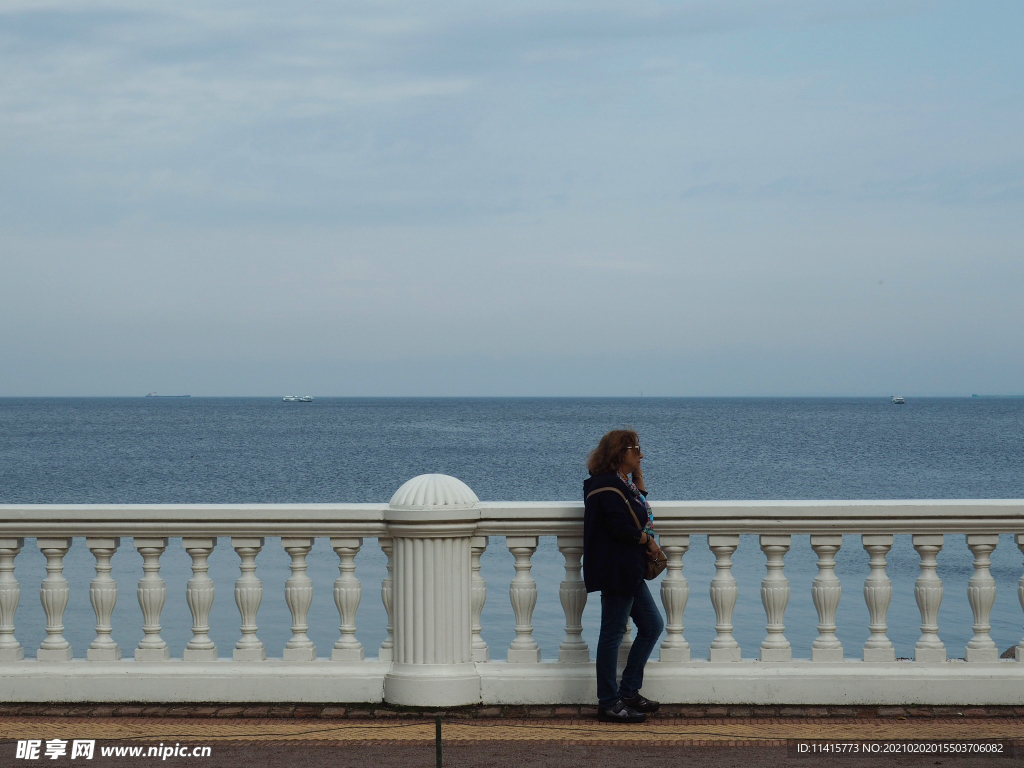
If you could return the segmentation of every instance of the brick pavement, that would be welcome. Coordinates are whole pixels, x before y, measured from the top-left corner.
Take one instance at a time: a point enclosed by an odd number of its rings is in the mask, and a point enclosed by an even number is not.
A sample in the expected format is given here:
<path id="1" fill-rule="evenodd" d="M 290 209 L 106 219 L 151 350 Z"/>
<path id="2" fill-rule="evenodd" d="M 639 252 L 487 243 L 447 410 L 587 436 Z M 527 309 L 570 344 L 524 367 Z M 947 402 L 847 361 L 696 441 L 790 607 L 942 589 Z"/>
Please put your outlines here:
<path id="1" fill-rule="evenodd" d="M 14 760 L 16 739 L 96 739 L 98 745 L 159 745 L 177 743 L 210 746 L 213 754 L 206 759 L 173 757 L 166 761 L 180 768 L 274 768 L 299 764 L 309 768 L 434 766 L 434 715 L 441 714 L 445 768 L 590 768 L 634 768 L 638 762 L 698 768 L 760 768 L 838 766 L 843 768 L 954 765 L 958 768 L 994 768 L 1011 762 L 987 757 L 918 755 L 832 758 L 795 756 L 787 744 L 800 739 L 844 741 L 879 740 L 1006 740 L 1020 755 L 1024 750 L 1024 712 L 1013 708 L 897 707 L 670 707 L 644 725 L 626 726 L 596 722 L 591 707 L 472 707 L 440 711 L 340 705 L 318 706 L 281 704 L 272 706 L 174 705 L 0 705 L 0 764 L 29 766 L 31 762 Z M 145 761 L 97 755 L 90 768 L 144 765 Z M 84 761 L 64 759 L 39 761 L 53 768 L 70 768 Z"/>
<path id="2" fill-rule="evenodd" d="M 441 713 L 444 740 L 450 743 L 480 741 L 556 742 L 566 744 L 632 744 L 708 746 L 783 746 L 791 739 L 863 740 L 929 740 L 1010 739 L 1024 744 L 1024 717 L 1007 708 L 991 709 L 917 708 L 912 711 L 900 708 L 863 708 L 830 715 L 821 708 L 782 707 L 772 716 L 757 715 L 733 716 L 712 706 L 685 717 L 666 713 L 641 725 L 602 724 L 572 708 L 559 708 L 563 716 L 546 711 L 546 716 L 505 717 L 474 709 Z M 9 713 L 0 711 L 0 739 L 92 739 L 122 742 L 133 741 L 201 740 L 205 742 L 326 742 L 351 744 L 373 742 L 432 742 L 435 737 L 434 713 L 377 709 L 366 716 L 363 710 L 341 708 L 277 707 L 120 707 L 58 707 L 48 704 L 45 709 Z"/>

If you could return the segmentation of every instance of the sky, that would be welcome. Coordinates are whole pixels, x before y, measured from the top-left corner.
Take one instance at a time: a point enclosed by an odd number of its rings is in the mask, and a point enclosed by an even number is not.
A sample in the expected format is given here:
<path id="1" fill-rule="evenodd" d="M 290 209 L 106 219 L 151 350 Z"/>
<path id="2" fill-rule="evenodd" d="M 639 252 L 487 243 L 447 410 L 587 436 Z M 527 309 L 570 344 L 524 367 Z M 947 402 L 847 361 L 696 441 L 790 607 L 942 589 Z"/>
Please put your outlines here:
<path id="1" fill-rule="evenodd" d="M 827 396 L 1024 394 L 1024 46 L 1024 2 L 899 0 L 518 0 L 514 3 L 213 0 L 159 4 L 135 0 L 0 0 L 0 396 L 250 395 L 379 396 Z"/>

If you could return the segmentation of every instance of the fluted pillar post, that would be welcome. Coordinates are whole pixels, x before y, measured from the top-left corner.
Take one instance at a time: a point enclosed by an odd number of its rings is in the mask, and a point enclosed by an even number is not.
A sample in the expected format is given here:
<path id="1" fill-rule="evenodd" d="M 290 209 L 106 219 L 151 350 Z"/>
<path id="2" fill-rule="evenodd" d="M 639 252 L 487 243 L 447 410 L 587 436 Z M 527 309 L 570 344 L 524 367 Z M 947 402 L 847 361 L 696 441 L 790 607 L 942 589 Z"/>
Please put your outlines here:
<path id="1" fill-rule="evenodd" d="M 792 661 L 791 644 L 785 636 L 784 614 L 790 595 L 790 584 L 784 573 L 784 556 L 791 546 L 791 534 L 767 534 L 760 536 L 760 546 L 766 556 L 766 574 L 761 583 L 761 596 L 767 619 L 766 628 L 767 634 L 760 646 L 760 661 Z"/>
<path id="2" fill-rule="evenodd" d="M 886 573 L 886 555 L 893 545 L 893 534 L 864 534 L 862 538 L 862 545 L 869 554 L 869 573 L 864 586 L 864 594 L 869 613 L 869 627 L 870 635 L 863 648 L 863 661 L 895 661 L 894 647 L 887 636 L 887 612 L 892 598 L 892 584 Z"/>
<path id="3" fill-rule="evenodd" d="M 385 515 L 388 536 L 392 541 L 394 566 L 393 624 L 394 630 L 393 664 L 384 679 L 384 701 L 405 706 L 453 706 L 479 703 L 482 685 L 472 658 L 472 567 L 471 540 L 480 516 L 477 496 L 462 482 L 448 475 L 420 475 L 404 484 L 393 496 Z"/>
<path id="4" fill-rule="evenodd" d="M 361 643 L 356 637 L 356 612 L 361 599 L 361 583 L 355 575 L 355 558 L 362 544 L 362 538 L 331 537 L 331 545 L 339 558 L 339 575 L 334 584 L 334 598 L 340 619 L 340 635 L 332 650 L 332 661 L 358 661 L 364 659 L 364 649 Z"/>
<path id="5" fill-rule="evenodd" d="M 215 584 L 208 574 L 210 565 L 209 558 L 217 543 L 216 537 L 182 537 L 182 545 L 191 558 L 192 576 L 186 584 L 186 600 L 193 618 L 192 637 L 184 650 L 183 656 L 185 661 L 215 661 L 218 657 L 216 645 L 209 636 L 210 627 L 209 618 L 215 595 Z"/>
<path id="6" fill-rule="evenodd" d="M 538 545 L 538 536 L 508 536 L 506 540 L 507 547 L 515 558 L 515 575 L 510 584 L 509 594 L 515 617 L 515 637 L 510 645 L 506 660 L 511 663 L 524 662 L 529 663 L 540 662 L 541 651 L 533 635 L 532 617 L 537 601 L 537 584 L 532 575 L 531 559 Z"/>
<path id="7" fill-rule="evenodd" d="M 24 539 L 20 538 L 0 538 L 0 662 L 18 661 L 24 658 L 24 649 L 14 634 L 15 627 L 14 618 L 20 599 L 20 586 L 14 574 L 15 559 L 23 547 Z"/>
<path id="8" fill-rule="evenodd" d="M 812 644 L 812 661 L 821 662 L 843 661 L 844 657 L 843 647 L 837 636 L 835 618 L 841 595 L 841 583 L 835 572 L 836 563 L 835 556 L 841 547 L 843 538 L 841 534 L 812 534 L 810 540 L 812 549 L 817 555 L 818 572 L 812 584 L 812 598 L 818 617 L 818 635 Z"/>
<path id="9" fill-rule="evenodd" d="M 381 599 L 386 612 L 387 619 L 386 630 L 386 636 L 378 652 L 378 661 L 383 662 L 393 662 L 394 637 L 393 632 L 393 598 L 394 592 L 393 569 L 393 543 L 390 538 L 380 537 L 378 543 L 386 558 L 386 575 L 381 584 Z"/>
<path id="10" fill-rule="evenodd" d="M 143 627 L 144 635 L 134 653 L 135 661 L 164 661 L 169 659 L 169 648 L 161 636 L 161 615 L 166 599 L 166 583 L 159 574 L 160 569 L 159 560 L 166 548 L 168 540 L 166 537 L 135 537 L 134 544 L 143 559 L 143 567 L 144 575 L 138 583 L 137 596 L 143 616 Z"/>
<path id="11" fill-rule="evenodd" d="M 293 634 L 286 644 L 282 655 L 285 660 L 307 661 L 316 660 L 316 647 L 307 634 L 309 627 L 307 620 L 313 597 L 313 582 L 307 574 L 308 563 L 306 559 L 313 545 L 313 539 L 309 537 L 282 537 L 282 546 L 291 558 L 290 568 L 291 574 L 285 583 L 285 597 L 292 619 L 291 630 Z"/>
<path id="12" fill-rule="evenodd" d="M 733 634 L 732 618 L 738 593 L 736 580 L 732 574 L 732 555 L 739 543 L 739 536 L 734 534 L 718 535 L 708 535 L 708 544 L 716 558 L 715 566 L 716 572 L 710 583 L 710 594 L 716 617 L 716 636 L 712 641 L 709 653 L 709 661 L 741 661 L 741 649 Z"/>
<path id="13" fill-rule="evenodd" d="M 482 636 L 482 613 L 486 598 L 486 583 L 481 574 L 481 557 L 488 544 L 488 536 L 473 536 L 471 540 L 471 557 L 472 583 L 471 594 L 472 616 L 472 661 L 477 662 L 485 662 L 489 660 L 489 648 Z"/>
<path id="14" fill-rule="evenodd" d="M 664 535 L 660 537 L 660 545 L 667 559 L 666 573 L 662 581 L 661 596 L 666 616 L 666 639 L 661 643 L 659 661 L 664 662 L 690 662 L 690 647 L 683 635 L 684 625 L 683 620 L 685 608 L 689 598 L 689 584 L 683 573 L 683 558 L 690 545 L 690 535 Z"/>
<path id="15" fill-rule="evenodd" d="M 232 537 L 232 545 L 240 559 L 240 576 L 235 582 L 234 596 L 241 618 L 241 637 L 236 643 L 232 657 L 236 661 L 263 661 L 267 656 L 264 644 L 258 637 L 257 613 L 262 600 L 262 582 L 255 574 L 257 566 L 255 560 L 264 545 L 264 537 Z"/>
<path id="16" fill-rule="evenodd" d="M 991 626 L 991 611 L 996 597 L 996 583 L 990 572 L 991 554 L 998 544 L 999 536 L 992 534 L 968 534 L 966 538 L 968 547 L 974 556 L 974 572 L 968 583 L 968 597 L 974 618 L 973 629 L 974 634 L 967 644 L 965 656 L 968 662 L 998 661 L 999 656 L 998 649 L 990 636 Z"/>
<path id="17" fill-rule="evenodd" d="M 86 537 L 86 544 L 95 557 L 96 576 L 90 584 L 90 598 L 97 621 L 96 628 L 97 635 L 87 650 L 87 658 L 92 661 L 115 661 L 121 659 L 121 651 L 112 637 L 112 628 L 111 619 L 117 597 L 117 583 L 111 576 L 112 565 L 111 561 L 120 544 L 120 538 L 110 538 Z"/>
<path id="18" fill-rule="evenodd" d="M 584 663 L 589 661 L 589 648 L 582 636 L 582 616 L 587 600 L 587 594 L 584 582 L 581 576 L 581 560 L 583 549 L 583 536 L 557 536 L 557 545 L 564 558 L 565 578 L 561 583 L 559 591 L 560 601 L 566 618 L 565 637 L 560 645 L 558 657 L 561 663 Z"/>
<path id="19" fill-rule="evenodd" d="M 946 661 L 947 656 L 945 647 L 938 635 L 938 613 L 943 595 L 943 584 L 937 573 L 937 555 L 943 546 L 944 538 L 942 534 L 914 534 L 912 538 L 913 546 L 919 552 L 921 573 L 915 582 L 914 594 L 921 614 L 921 636 L 915 645 L 915 661 Z"/>
<path id="20" fill-rule="evenodd" d="M 37 661 L 65 661 L 72 659 L 72 648 L 63 635 L 64 628 L 63 621 L 64 612 L 68 604 L 70 591 L 68 582 L 63 573 L 63 559 L 72 545 L 72 538 L 37 538 L 37 546 L 46 558 L 46 567 L 47 575 L 41 585 L 40 598 L 47 619 L 46 626 L 47 635 L 37 652 Z"/>

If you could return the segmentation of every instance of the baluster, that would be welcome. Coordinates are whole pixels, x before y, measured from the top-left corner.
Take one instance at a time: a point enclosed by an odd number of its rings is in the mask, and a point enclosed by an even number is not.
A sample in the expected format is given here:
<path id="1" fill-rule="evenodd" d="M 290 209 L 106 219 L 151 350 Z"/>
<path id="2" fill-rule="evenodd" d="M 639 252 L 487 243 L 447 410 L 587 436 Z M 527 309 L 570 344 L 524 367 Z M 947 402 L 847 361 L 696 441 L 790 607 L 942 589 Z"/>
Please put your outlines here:
<path id="1" fill-rule="evenodd" d="M 235 581 L 234 596 L 241 618 L 241 637 L 236 643 L 233 654 L 234 661 L 261 661 L 266 659 L 266 650 L 264 644 L 256 635 L 258 629 L 257 620 L 258 610 L 262 600 L 262 581 L 255 575 L 256 565 L 255 559 L 264 545 L 264 537 L 232 537 L 232 545 L 240 559 L 240 577 Z"/>
<path id="2" fill-rule="evenodd" d="M 537 547 L 538 536 L 511 536 L 506 538 L 506 545 L 515 558 L 515 575 L 510 584 L 509 594 L 515 616 L 515 628 L 516 636 L 510 645 L 507 657 L 507 662 L 540 662 L 541 651 L 533 636 L 532 616 L 537 600 L 537 585 L 531 574 L 531 558 Z"/>
<path id="3" fill-rule="evenodd" d="M 37 538 L 37 546 L 46 558 L 46 567 L 47 575 L 41 584 L 40 599 L 47 618 L 46 628 L 47 636 L 42 642 L 37 654 L 37 661 L 66 661 L 72 659 L 72 648 L 64 636 L 63 616 L 69 600 L 69 584 L 63 573 L 63 559 L 73 543 L 71 538 Z"/>
<path id="4" fill-rule="evenodd" d="M 298 538 L 282 537 L 282 546 L 291 558 L 291 575 L 285 582 L 285 598 L 292 617 L 292 636 L 287 642 L 283 651 L 283 659 L 288 660 L 312 661 L 316 659 L 316 647 L 307 634 L 309 628 L 307 618 L 313 597 L 313 583 L 306 573 L 308 565 L 306 559 L 313 545 L 313 538 Z"/>
<path id="5" fill-rule="evenodd" d="M 937 554 L 943 548 L 944 538 L 943 534 L 914 534 L 912 538 L 913 545 L 919 554 L 921 572 L 915 583 L 914 593 L 921 615 L 921 636 L 915 645 L 915 661 L 946 661 L 947 656 L 945 647 L 938 635 L 938 614 L 943 595 L 943 584 L 937 573 Z"/>
<path id="6" fill-rule="evenodd" d="M 481 557 L 488 544 L 488 536 L 475 536 L 470 538 L 471 554 L 471 578 L 472 650 L 472 661 L 477 662 L 485 662 L 489 660 L 489 649 L 482 637 L 482 612 L 486 598 L 486 583 L 481 574 Z"/>
<path id="7" fill-rule="evenodd" d="M 811 535 L 811 548 L 817 555 L 818 572 L 812 584 L 812 597 L 818 616 L 818 635 L 812 644 L 812 662 L 832 662 L 844 660 L 844 653 L 842 645 L 836 635 L 836 614 L 841 595 L 841 583 L 835 572 L 836 561 L 835 556 L 842 544 L 843 539 L 842 535 L 827 534 Z"/>
<path id="8" fill-rule="evenodd" d="M 1024 609 L 1024 575 L 1023 573 L 1018 582 L 1018 599 L 1023 611 Z M 1018 662 L 1024 661 L 1024 637 L 1015 648 L 1015 657 Z M 1024 534 L 1017 534 L 1015 538 L 1018 549 L 1024 554 Z"/>
<path id="9" fill-rule="evenodd" d="M 893 545 L 893 536 L 889 534 L 864 534 L 862 538 L 862 545 L 869 554 L 869 573 L 864 586 L 864 595 L 869 612 L 869 625 L 870 635 L 863 648 L 863 661 L 895 661 L 894 649 L 886 634 L 887 630 L 886 617 L 892 594 L 891 582 L 886 574 L 886 555 Z"/>
<path id="10" fill-rule="evenodd" d="M 732 617 L 738 593 L 736 581 L 731 572 L 732 564 L 731 555 L 737 549 L 739 542 L 739 535 L 708 535 L 708 544 L 716 558 L 715 566 L 716 572 L 710 583 L 710 596 L 716 615 L 716 635 L 711 644 L 709 655 L 709 661 L 739 661 L 741 657 L 741 648 L 732 633 L 733 629 Z"/>
<path id="11" fill-rule="evenodd" d="M 766 574 L 761 583 L 761 599 L 767 616 L 766 635 L 760 646 L 760 661 L 792 661 L 791 644 L 785 636 L 784 614 L 790 594 L 790 584 L 784 573 L 784 556 L 791 546 L 791 535 L 772 534 L 760 536 L 760 546 L 766 557 Z"/>
<path id="12" fill-rule="evenodd" d="M 989 633 L 991 629 L 990 617 L 996 594 L 996 583 L 990 572 L 990 555 L 997 545 L 999 539 L 998 535 L 980 534 L 968 534 L 966 538 L 968 547 L 974 555 L 974 572 L 968 583 L 968 596 L 974 619 L 973 629 L 974 635 L 968 642 L 965 655 L 968 662 L 998 661 L 999 656 L 998 650 Z"/>
<path id="13" fill-rule="evenodd" d="M 86 537 L 86 545 L 94 554 L 96 576 L 90 584 L 90 599 L 96 618 L 96 636 L 87 651 L 87 659 L 91 661 L 115 661 L 121 659 L 121 650 L 112 637 L 112 628 L 111 619 L 117 597 L 117 584 L 110 574 L 112 570 L 111 559 L 119 547 L 120 539 L 116 537 L 110 538 Z"/>
<path id="14" fill-rule="evenodd" d="M 216 645 L 209 636 L 210 627 L 209 618 L 215 595 L 215 583 L 208 575 L 209 567 L 209 558 L 217 544 L 217 539 L 213 537 L 183 537 L 182 546 L 190 556 L 192 575 L 186 586 L 186 600 L 193 618 L 192 635 L 184 651 L 184 661 L 215 661 L 218 657 Z"/>
<path id="15" fill-rule="evenodd" d="M 394 647 L 393 624 L 392 612 L 394 596 L 393 585 L 393 539 L 381 537 L 377 542 L 386 556 L 386 578 L 382 581 L 381 594 L 382 601 L 386 611 L 387 619 L 386 631 L 387 635 L 380 648 L 378 658 L 382 662 L 389 662 L 393 661 Z"/>
<path id="16" fill-rule="evenodd" d="M 331 538 L 331 545 L 339 558 L 339 577 L 334 584 L 334 598 L 341 622 L 339 639 L 335 642 L 332 652 L 332 660 L 338 661 L 347 660 L 362 660 L 364 656 L 364 648 L 356 638 L 356 613 L 361 597 L 361 584 L 354 574 L 356 566 L 354 561 L 362 543 L 362 538 Z"/>
<path id="17" fill-rule="evenodd" d="M 143 627 L 144 635 L 135 651 L 134 655 L 135 661 L 163 661 L 169 659 L 169 648 L 161 636 L 161 615 L 166 599 L 166 584 L 159 574 L 159 559 L 166 548 L 168 539 L 164 537 L 156 538 L 147 538 L 135 537 L 134 546 L 143 558 L 143 576 L 138 583 L 137 592 L 138 601 L 143 615 Z"/>
<path id="18" fill-rule="evenodd" d="M 14 619 L 20 599 L 20 586 L 14 574 L 15 566 L 15 559 L 22 549 L 24 542 L 24 538 L 0 538 L 0 662 L 18 661 L 24 658 L 24 649 L 14 635 L 15 626 Z"/>
<path id="19" fill-rule="evenodd" d="M 667 559 L 666 572 L 661 584 L 661 598 L 666 612 L 666 639 L 661 643 L 659 659 L 662 662 L 690 662 L 690 647 L 683 635 L 684 626 L 683 617 L 689 594 L 688 580 L 683 576 L 683 557 L 689 546 L 689 535 L 661 535 L 659 543 Z"/>
<path id="20" fill-rule="evenodd" d="M 581 574 L 581 559 L 583 551 L 583 538 L 579 536 L 557 536 L 557 545 L 564 558 L 564 580 L 560 583 L 559 592 L 560 601 L 566 618 L 565 636 L 559 647 L 558 658 L 561 663 L 585 663 L 589 661 L 589 649 L 582 636 L 582 616 L 587 600 L 587 593 Z"/>

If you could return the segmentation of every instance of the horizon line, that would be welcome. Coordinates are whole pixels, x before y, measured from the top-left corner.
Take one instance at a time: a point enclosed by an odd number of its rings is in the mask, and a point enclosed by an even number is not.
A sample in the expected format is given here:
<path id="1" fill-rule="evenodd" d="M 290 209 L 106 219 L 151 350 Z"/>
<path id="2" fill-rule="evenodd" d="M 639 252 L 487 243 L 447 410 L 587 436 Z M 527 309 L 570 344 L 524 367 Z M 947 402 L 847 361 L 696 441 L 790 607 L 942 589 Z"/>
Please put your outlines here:
<path id="1" fill-rule="evenodd" d="M 353 395 L 330 395 L 316 395 L 318 399 L 637 399 L 823 399 L 832 398 L 865 399 L 892 398 L 892 394 L 744 394 L 718 395 L 698 394 L 674 395 L 579 395 L 481 394 L 475 395 L 425 394 Z M 72 394 L 34 395 L 0 394 L 0 399 L 145 399 L 150 396 L 135 394 L 115 394 L 81 395 Z M 254 394 L 209 394 L 197 395 L 188 394 L 184 395 L 154 395 L 153 399 L 281 399 L 282 395 Z M 1024 398 L 1024 394 L 972 394 L 910 394 L 910 398 L 927 399 Z"/>

